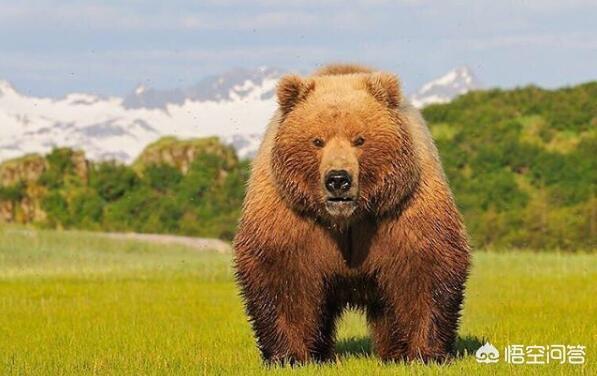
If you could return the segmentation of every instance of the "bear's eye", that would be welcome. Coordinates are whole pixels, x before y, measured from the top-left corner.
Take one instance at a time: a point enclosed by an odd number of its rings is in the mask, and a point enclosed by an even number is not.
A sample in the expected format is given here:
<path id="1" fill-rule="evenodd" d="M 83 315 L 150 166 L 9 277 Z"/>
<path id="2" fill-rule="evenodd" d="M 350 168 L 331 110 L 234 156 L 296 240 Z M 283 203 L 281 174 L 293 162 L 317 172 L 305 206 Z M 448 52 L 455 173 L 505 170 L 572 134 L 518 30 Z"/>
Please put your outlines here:
<path id="1" fill-rule="evenodd" d="M 355 146 L 362 146 L 364 144 L 365 140 L 362 136 L 358 136 L 358 137 L 354 139 L 353 144 Z"/>
<path id="2" fill-rule="evenodd" d="M 313 145 L 319 148 L 323 147 L 325 144 L 325 142 L 320 138 L 316 138 L 312 140 L 313 144 Z"/>

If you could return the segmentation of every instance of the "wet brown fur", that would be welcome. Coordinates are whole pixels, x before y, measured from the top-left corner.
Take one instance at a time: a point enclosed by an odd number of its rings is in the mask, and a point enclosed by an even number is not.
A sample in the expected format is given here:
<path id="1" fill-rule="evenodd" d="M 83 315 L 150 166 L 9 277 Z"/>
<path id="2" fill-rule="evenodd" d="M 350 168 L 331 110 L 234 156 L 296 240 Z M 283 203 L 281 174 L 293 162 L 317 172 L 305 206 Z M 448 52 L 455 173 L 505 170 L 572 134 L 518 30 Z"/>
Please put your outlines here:
<path id="1" fill-rule="evenodd" d="M 362 67 L 342 65 L 324 68 L 311 77 L 290 76 L 282 79 L 278 87 L 279 109 L 272 119 L 253 166 L 240 224 L 234 241 L 236 275 L 263 358 L 269 362 L 300 362 L 329 359 L 333 354 L 336 320 L 347 306 L 365 309 L 370 325 L 375 352 L 384 360 L 445 360 L 450 354 L 455 340 L 469 263 L 469 248 L 466 235 L 427 127 L 417 111 L 403 100 L 397 79 L 391 74 L 371 71 Z M 322 204 L 322 171 L 339 164 L 351 170 L 358 182 L 357 208 L 351 218 L 332 218 Z M 318 149 L 312 142 L 314 137 L 325 139 L 326 145 Z M 360 135 L 366 142 L 357 148 L 352 141 Z"/>

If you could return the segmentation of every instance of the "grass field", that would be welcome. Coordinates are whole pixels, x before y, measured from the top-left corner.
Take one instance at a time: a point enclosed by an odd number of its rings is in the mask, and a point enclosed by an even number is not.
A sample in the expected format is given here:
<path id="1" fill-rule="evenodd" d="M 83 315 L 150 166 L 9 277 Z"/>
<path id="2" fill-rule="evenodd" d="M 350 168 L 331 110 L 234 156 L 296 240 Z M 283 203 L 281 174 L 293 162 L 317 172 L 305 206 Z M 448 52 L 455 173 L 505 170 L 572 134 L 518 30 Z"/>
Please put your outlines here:
<path id="1" fill-rule="evenodd" d="M 459 343 L 460 356 L 449 365 L 382 364 L 373 355 L 364 320 L 358 312 L 344 315 L 340 328 L 337 361 L 323 365 L 312 364 L 295 368 L 263 368 L 232 277 L 231 256 L 207 252 L 202 253 L 179 246 L 164 246 L 139 242 L 110 240 L 94 234 L 36 231 L 12 227 L 0 228 L 0 375 L 119 374 L 314 374 L 428 374 L 447 373 L 456 375 L 510 373 L 537 374 L 596 374 L 596 310 L 597 254 L 566 255 L 555 253 L 476 253 L 468 287 Z M 471 353 L 486 339 L 501 350 L 508 344 L 541 345 L 563 344 L 587 346 L 586 365 L 508 365 L 502 358 L 497 365 L 478 365 Z"/>

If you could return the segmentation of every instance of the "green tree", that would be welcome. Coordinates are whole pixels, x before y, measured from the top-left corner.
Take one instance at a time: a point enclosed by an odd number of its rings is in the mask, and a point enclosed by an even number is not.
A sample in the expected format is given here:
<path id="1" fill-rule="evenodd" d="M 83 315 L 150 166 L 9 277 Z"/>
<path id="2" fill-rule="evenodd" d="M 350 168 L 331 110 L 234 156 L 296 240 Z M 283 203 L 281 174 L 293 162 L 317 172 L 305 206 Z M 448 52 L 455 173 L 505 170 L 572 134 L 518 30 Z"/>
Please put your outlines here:
<path id="1" fill-rule="evenodd" d="M 90 185 L 106 202 L 112 202 L 117 200 L 124 196 L 127 192 L 131 192 L 140 185 L 140 179 L 132 168 L 113 162 L 101 162 L 92 169 L 90 179 Z"/>
<path id="2" fill-rule="evenodd" d="M 7 201 L 18 202 L 22 200 L 26 195 L 26 184 L 23 180 L 16 183 L 8 186 L 0 186 L 0 201 Z"/>
<path id="3" fill-rule="evenodd" d="M 144 169 L 143 173 L 145 182 L 153 189 L 163 193 L 169 191 L 174 191 L 177 187 L 183 177 L 182 173 L 177 169 L 169 165 L 163 164 L 159 165 L 153 164 Z"/>
<path id="4" fill-rule="evenodd" d="M 43 198 L 41 203 L 42 209 L 46 212 L 47 216 L 47 220 L 51 225 L 58 226 L 67 226 L 71 223 L 71 219 L 70 214 L 68 208 L 68 203 L 64 197 L 60 192 L 56 191 L 52 191 Z"/>
<path id="5" fill-rule="evenodd" d="M 96 191 L 85 188 L 74 193 L 69 206 L 69 212 L 72 224 L 84 227 L 89 227 L 93 224 L 97 224 L 101 223 L 105 202 Z"/>
<path id="6" fill-rule="evenodd" d="M 55 148 L 45 157 L 49 167 L 43 172 L 39 179 L 39 182 L 50 189 L 58 189 L 63 187 L 66 176 L 74 174 L 74 165 L 72 159 L 74 153 L 72 149 L 66 148 Z"/>

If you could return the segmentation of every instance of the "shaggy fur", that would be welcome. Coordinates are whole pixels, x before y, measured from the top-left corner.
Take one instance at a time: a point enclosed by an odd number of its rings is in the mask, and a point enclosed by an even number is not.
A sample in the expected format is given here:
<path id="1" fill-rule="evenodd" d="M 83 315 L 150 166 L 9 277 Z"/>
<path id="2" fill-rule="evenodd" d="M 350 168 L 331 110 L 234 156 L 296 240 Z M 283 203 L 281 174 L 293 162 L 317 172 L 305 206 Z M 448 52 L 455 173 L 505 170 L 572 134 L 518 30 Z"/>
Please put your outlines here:
<path id="1" fill-rule="evenodd" d="M 451 351 L 455 340 L 469 263 L 469 248 L 464 228 L 441 167 L 435 146 L 420 113 L 404 101 L 397 78 L 390 74 L 370 71 L 363 67 L 342 65 L 324 68 L 311 77 L 287 76 L 278 85 L 279 109 L 272 119 L 253 166 L 240 224 L 234 243 L 236 275 L 263 358 L 269 362 L 300 362 L 329 359 L 333 355 L 336 320 L 347 306 L 364 309 L 370 324 L 375 351 L 384 360 L 445 360 Z M 348 193 L 355 199 L 348 212 L 328 210 L 323 180 L 327 171 L 343 169 L 353 177 L 353 185 Z"/>

